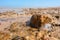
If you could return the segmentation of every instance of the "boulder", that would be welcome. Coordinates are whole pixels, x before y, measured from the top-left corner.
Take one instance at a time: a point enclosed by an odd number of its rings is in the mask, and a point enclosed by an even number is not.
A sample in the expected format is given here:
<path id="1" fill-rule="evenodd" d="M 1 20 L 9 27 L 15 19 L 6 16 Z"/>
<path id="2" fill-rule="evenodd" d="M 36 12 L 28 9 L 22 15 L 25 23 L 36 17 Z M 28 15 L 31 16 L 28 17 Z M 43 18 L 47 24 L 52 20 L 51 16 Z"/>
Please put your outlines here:
<path id="1" fill-rule="evenodd" d="M 36 28 L 40 28 L 41 26 L 45 26 L 43 25 L 50 23 L 48 24 L 52 24 L 57 23 L 56 17 L 55 19 L 52 15 L 48 14 L 35 14 L 33 15 L 32 16 L 30 22 L 30 26 Z"/>

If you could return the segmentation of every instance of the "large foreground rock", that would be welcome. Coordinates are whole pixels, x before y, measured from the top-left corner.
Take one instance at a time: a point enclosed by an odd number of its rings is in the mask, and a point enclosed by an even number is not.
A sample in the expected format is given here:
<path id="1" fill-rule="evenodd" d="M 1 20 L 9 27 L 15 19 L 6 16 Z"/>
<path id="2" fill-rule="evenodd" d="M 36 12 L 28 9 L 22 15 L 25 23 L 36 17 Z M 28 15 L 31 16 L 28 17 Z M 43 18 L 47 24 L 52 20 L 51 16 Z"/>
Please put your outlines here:
<path id="1" fill-rule="evenodd" d="M 36 14 L 32 15 L 30 22 L 31 27 L 37 28 L 41 28 L 40 27 L 45 25 L 46 24 L 52 24 L 57 23 L 57 19 L 51 15 L 49 14 Z"/>

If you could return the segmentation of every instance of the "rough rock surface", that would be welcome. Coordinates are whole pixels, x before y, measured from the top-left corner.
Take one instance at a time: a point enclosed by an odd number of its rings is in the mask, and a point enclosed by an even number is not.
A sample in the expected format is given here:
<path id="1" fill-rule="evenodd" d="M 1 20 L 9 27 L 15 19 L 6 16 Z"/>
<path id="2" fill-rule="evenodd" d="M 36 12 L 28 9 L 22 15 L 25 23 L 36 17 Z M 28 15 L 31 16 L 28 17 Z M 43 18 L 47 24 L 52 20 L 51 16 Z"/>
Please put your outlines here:
<path id="1" fill-rule="evenodd" d="M 45 24 L 49 25 L 47 24 L 56 24 L 57 21 L 58 20 L 51 15 L 49 14 L 35 14 L 33 15 L 32 16 L 30 21 L 30 25 L 33 27 L 38 28 L 44 26 Z"/>

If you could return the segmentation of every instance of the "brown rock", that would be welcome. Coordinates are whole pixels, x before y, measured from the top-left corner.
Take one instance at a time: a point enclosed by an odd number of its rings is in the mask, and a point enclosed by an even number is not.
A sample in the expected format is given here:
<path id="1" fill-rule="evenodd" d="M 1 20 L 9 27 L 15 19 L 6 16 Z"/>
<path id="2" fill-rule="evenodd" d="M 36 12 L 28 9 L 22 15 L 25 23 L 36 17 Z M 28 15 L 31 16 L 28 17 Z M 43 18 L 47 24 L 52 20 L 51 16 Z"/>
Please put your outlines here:
<path id="1" fill-rule="evenodd" d="M 17 36 L 13 38 L 11 39 L 13 40 L 27 40 L 23 37 Z"/>
<path id="2" fill-rule="evenodd" d="M 41 15 L 34 15 L 31 17 L 30 24 L 32 27 L 38 27 L 38 26 L 41 26 L 41 19 L 38 21 L 38 18 L 41 18 Z M 38 23 L 39 22 L 39 23 Z"/>
<path id="3" fill-rule="evenodd" d="M 30 25 L 33 27 L 38 28 L 48 23 L 55 23 L 56 21 L 56 19 L 49 14 L 34 14 L 36 15 L 32 15 L 30 22 Z"/>

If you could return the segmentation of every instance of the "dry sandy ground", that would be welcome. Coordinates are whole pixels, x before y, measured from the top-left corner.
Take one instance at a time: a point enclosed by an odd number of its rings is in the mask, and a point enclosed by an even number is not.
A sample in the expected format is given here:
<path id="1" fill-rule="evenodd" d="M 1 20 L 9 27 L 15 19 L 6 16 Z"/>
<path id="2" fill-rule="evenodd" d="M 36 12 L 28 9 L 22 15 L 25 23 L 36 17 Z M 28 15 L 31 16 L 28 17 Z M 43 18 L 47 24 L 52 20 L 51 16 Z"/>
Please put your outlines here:
<path id="1" fill-rule="evenodd" d="M 7 16 L 2 17 L 3 15 L 0 17 L 0 31 L 2 31 L 6 28 L 10 26 L 12 23 L 17 21 L 18 22 L 27 22 L 25 21 L 30 20 L 31 16 L 32 15 L 23 15 L 25 14 L 21 15 L 20 14 L 18 15 L 13 15 L 13 17 L 5 17 Z"/>
<path id="2" fill-rule="evenodd" d="M 41 13 L 42 12 L 43 13 L 42 11 L 41 12 L 39 10 L 37 10 L 37 13 L 36 10 L 34 10 L 32 9 L 33 11 L 30 10 L 30 11 L 27 10 L 27 12 L 25 14 L 13 14 L 13 15 L 7 15 L 6 13 L 5 15 L 0 15 L 0 34 L 1 34 L 1 32 L 4 33 L 4 34 L 1 35 L 0 37 L 1 40 L 18 40 L 19 39 L 19 40 L 60 40 L 60 26 L 53 26 L 53 28 L 51 32 L 48 33 L 47 31 L 43 31 L 42 29 L 41 31 L 38 31 L 38 29 L 35 28 L 32 28 L 33 27 L 27 26 L 26 24 L 29 24 L 29 22 L 32 15 L 40 12 Z M 10 35 L 9 37 L 12 36 L 11 39 L 8 38 L 8 36 L 5 33 L 11 33 L 9 34 Z M 1 37 L 2 35 L 6 35 L 6 36 L 4 36 L 5 39 L 2 39 L 2 37 Z M 60 23 L 60 18 L 58 19 L 58 21 Z M 45 11 L 47 11 L 44 9 L 43 11 L 46 13 Z M 56 14 L 53 14 L 54 17 Z M 54 10 L 56 10 L 54 9 Z M 45 11 L 44 11 L 45 10 Z M 39 11 L 39 12 L 38 11 Z M 28 14 L 29 13 L 29 14 Z M 11 34 L 11 35 L 10 34 Z M 7 36 L 7 37 L 6 36 Z M 18 36 L 18 37 L 17 37 Z M 16 37 L 16 38 L 15 38 Z"/>

